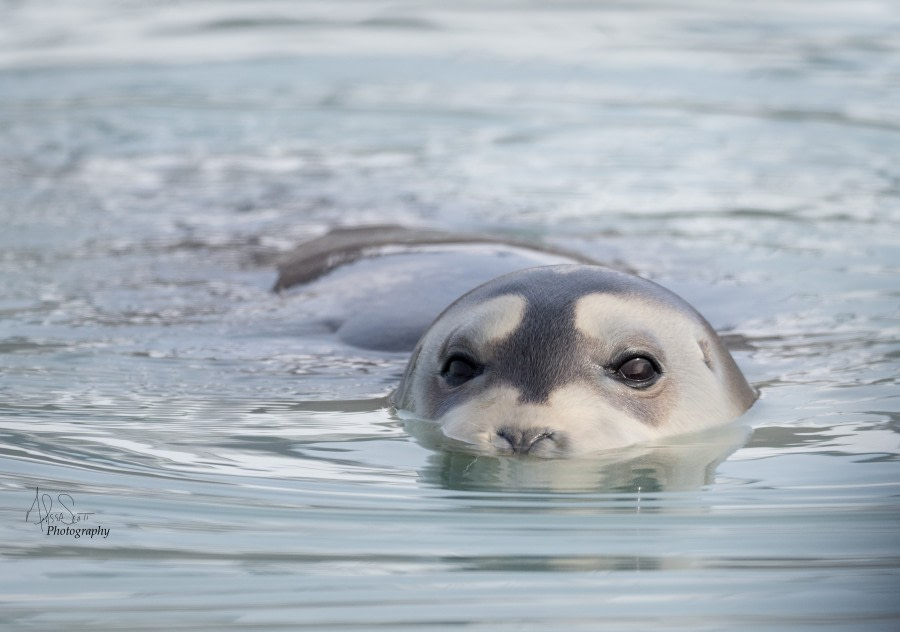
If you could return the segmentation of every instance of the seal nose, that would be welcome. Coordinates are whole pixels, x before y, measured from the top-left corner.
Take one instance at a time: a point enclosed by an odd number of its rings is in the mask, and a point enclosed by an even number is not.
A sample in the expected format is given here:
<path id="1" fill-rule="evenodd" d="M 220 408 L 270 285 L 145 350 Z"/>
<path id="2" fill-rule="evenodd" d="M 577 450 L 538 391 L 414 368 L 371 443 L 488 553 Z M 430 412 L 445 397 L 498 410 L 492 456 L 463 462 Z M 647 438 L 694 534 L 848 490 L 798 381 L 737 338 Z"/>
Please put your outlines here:
<path id="1" fill-rule="evenodd" d="M 504 440 L 515 454 L 526 454 L 530 452 L 535 445 L 544 440 L 552 439 L 553 433 L 549 430 L 538 428 L 530 428 L 522 429 L 516 428 L 502 427 L 496 431 L 497 436 Z"/>

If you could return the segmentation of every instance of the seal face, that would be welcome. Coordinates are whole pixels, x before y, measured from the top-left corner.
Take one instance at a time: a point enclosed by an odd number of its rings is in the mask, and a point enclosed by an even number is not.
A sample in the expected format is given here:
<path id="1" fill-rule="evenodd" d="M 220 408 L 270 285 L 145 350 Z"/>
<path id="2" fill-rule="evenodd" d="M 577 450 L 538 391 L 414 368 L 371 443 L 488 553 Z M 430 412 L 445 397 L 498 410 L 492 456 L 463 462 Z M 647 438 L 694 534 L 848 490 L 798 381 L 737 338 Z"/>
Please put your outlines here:
<path id="1" fill-rule="evenodd" d="M 483 284 L 457 300 L 441 313 L 416 346 L 392 403 L 399 409 L 440 424 L 444 436 L 466 443 L 473 451 L 494 454 L 515 453 L 549 457 L 566 456 L 619 447 L 729 422 L 748 409 L 757 396 L 710 325 L 691 306 L 670 291 L 639 277 L 593 265 L 551 265 L 516 271 Z"/>

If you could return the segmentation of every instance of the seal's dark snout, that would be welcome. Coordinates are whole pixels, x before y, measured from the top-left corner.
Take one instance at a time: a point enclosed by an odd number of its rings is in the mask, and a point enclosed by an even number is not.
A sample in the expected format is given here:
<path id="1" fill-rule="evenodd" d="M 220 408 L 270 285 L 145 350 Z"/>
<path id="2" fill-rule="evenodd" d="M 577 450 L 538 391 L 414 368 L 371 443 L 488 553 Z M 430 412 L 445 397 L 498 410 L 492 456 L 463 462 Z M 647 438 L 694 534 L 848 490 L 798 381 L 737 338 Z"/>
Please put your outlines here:
<path id="1" fill-rule="evenodd" d="M 503 427 L 496 431 L 497 436 L 503 440 L 509 445 L 509 449 L 515 454 L 527 454 L 538 444 L 543 441 L 552 439 L 553 433 L 547 429 L 537 428 L 518 429 L 518 428 Z"/>

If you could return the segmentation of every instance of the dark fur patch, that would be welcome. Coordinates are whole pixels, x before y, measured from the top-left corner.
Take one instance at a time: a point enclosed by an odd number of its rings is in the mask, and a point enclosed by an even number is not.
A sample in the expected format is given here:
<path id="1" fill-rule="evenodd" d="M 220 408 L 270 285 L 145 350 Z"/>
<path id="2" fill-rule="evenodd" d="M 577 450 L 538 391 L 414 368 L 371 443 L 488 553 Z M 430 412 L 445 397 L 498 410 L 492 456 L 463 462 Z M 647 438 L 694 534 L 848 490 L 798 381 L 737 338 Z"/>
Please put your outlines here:
<path id="1" fill-rule="evenodd" d="M 602 284 L 596 275 L 577 272 L 569 274 L 551 270 L 531 270 L 525 279 L 516 274 L 506 283 L 492 285 L 491 292 L 473 293 L 472 300 L 481 301 L 505 294 L 522 295 L 526 301 L 525 313 L 517 329 L 505 339 L 494 344 L 489 351 L 492 363 L 503 369 L 494 376 L 497 382 L 507 383 L 520 391 L 520 402 L 537 404 L 546 402 L 554 390 L 568 383 L 589 378 L 590 367 L 577 361 L 584 356 L 588 342 L 575 326 L 575 307 L 580 298 L 588 293 L 601 292 L 613 294 L 627 294 L 629 277 L 619 278 L 615 273 L 604 275 Z"/>

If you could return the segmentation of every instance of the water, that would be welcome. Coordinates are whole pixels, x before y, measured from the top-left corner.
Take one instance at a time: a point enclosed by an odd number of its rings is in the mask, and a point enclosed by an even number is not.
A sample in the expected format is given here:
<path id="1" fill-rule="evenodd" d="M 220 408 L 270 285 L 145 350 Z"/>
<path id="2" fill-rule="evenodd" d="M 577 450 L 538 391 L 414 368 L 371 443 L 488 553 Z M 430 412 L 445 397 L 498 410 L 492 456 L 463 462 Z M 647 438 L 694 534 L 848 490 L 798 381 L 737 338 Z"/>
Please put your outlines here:
<path id="1" fill-rule="evenodd" d="M 895 2 L 631 3 L 398 3 L 5 1 L 0 9 L 0 627 L 15 629 L 375 629 L 894 630 L 900 627 L 900 405 L 897 386 L 900 330 L 900 4 Z M 738 361 L 764 396 L 739 425 L 663 445 L 573 461 L 486 459 L 436 451 L 381 406 L 404 367 L 403 355 L 348 350 L 310 324 L 317 305 L 270 293 L 277 258 L 330 225 L 386 221 L 538 239 L 628 266 L 684 295 L 727 335 Z M 91 536 L 47 535 L 34 510 L 62 512 L 61 529 L 80 511 Z"/>

